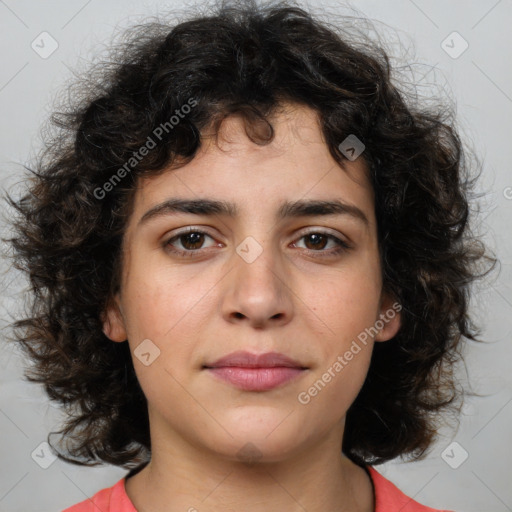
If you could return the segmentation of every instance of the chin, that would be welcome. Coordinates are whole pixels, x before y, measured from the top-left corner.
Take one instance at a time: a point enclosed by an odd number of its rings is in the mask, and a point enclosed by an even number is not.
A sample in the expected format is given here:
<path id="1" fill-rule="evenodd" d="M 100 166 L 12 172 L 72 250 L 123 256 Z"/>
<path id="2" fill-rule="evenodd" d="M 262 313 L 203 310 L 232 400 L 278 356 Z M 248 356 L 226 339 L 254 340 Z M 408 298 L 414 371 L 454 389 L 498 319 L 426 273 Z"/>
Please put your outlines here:
<path id="1" fill-rule="evenodd" d="M 296 438 L 290 437 L 286 439 L 277 438 L 271 440 L 262 436 L 237 436 L 234 440 L 230 439 L 227 445 L 221 454 L 228 459 L 250 465 L 254 465 L 266 463 L 276 463 L 288 460 L 301 448 Z M 217 451 L 219 450 L 219 446 L 217 446 Z"/>
<path id="2" fill-rule="evenodd" d="M 233 437 L 229 436 L 226 431 L 222 431 L 222 439 L 209 438 L 208 443 L 213 450 L 232 460 L 250 463 L 267 462 L 278 462 L 289 458 L 300 449 L 302 443 L 306 442 L 305 433 L 296 422 L 293 413 L 287 417 L 291 410 L 270 408 L 266 409 L 261 407 L 256 407 L 236 409 L 233 413 L 219 421 Z"/>

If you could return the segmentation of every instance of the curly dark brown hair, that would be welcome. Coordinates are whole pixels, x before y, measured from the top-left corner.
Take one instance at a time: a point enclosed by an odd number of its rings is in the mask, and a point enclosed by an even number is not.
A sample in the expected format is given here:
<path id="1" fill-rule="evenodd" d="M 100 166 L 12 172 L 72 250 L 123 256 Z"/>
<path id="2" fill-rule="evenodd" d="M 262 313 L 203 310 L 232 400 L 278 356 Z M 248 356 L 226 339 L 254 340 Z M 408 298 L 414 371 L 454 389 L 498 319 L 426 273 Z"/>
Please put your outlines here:
<path id="1" fill-rule="evenodd" d="M 18 200 L 6 195 L 9 205 L 15 208 L 14 236 L 8 240 L 15 254 L 15 264 L 30 280 L 30 314 L 13 323 L 13 340 L 21 344 L 32 362 L 24 375 L 31 381 L 42 383 L 50 398 L 62 405 L 69 416 L 59 433 L 66 446 L 59 458 L 76 464 L 95 465 L 104 462 L 129 468 L 149 460 L 151 449 L 146 399 L 136 377 L 127 343 L 112 343 L 103 332 L 102 315 L 120 286 L 121 244 L 138 179 L 193 160 L 205 129 L 213 127 L 216 134 L 223 119 L 234 113 L 242 114 L 248 136 L 257 144 L 267 144 L 275 135 L 269 119 L 286 101 L 307 106 L 317 111 L 330 153 L 340 164 L 346 159 L 338 145 L 351 133 L 362 141 L 373 188 L 384 289 L 402 303 L 402 326 L 392 342 L 376 344 L 365 384 L 347 414 L 342 451 L 358 464 L 378 464 L 402 455 L 419 460 L 436 437 L 440 411 L 452 411 L 457 398 L 463 394 L 453 373 L 465 339 L 478 341 L 479 331 L 468 315 L 471 283 L 489 272 L 496 262 L 469 225 L 475 179 L 467 150 L 456 130 L 453 113 L 445 104 L 415 104 L 396 84 L 387 51 L 362 34 L 347 33 L 289 2 L 255 2 L 220 3 L 179 23 L 148 22 L 134 27 L 108 57 L 78 81 L 69 106 L 51 117 L 55 130 L 33 168 L 25 192 Z M 141 149 L 151 138 L 156 144 L 141 158 Z"/>

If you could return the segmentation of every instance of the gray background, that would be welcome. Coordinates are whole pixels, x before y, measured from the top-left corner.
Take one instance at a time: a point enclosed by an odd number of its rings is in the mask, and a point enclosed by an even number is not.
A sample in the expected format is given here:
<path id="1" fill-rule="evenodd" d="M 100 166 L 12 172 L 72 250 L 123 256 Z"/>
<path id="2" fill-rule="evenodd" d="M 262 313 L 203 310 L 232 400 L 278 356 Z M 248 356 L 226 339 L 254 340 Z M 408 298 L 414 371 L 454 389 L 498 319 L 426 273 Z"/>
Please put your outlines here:
<path id="1" fill-rule="evenodd" d="M 457 101 L 458 125 L 463 137 L 470 138 L 485 167 L 479 189 L 484 192 L 480 229 L 485 233 L 485 240 L 501 259 L 501 270 L 492 280 L 477 286 L 472 304 L 473 314 L 482 327 L 482 337 L 489 343 L 468 345 L 466 356 L 467 373 L 461 370 L 461 379 L 469 378 L 473 389 L 485 396 L 466 400 L 458 429 L 442 428 L 439 440 L 424 461 L 409 463 L 394 461 L 376 468 L 411 497 L 430 506 L 468 512 L 502 512 L 512 509 L 512 441 L 512 376 L 509 370 L 512 353 L 512 266 L 510 228 L 512 213 L 511 135 L 512 131 L 512 2 L 508 0 L 457 1 L 435 0 L 363 1 L 350 4 L 376 22 L 377 29 L 395 40 L 404 43 L 403 59 L 414 65 L 414 78 L 424 95 L 432 85 Z M 112 33 L 144 18 L 183 4 L 178 2 L 119 0 L 68 0 L 37 2 L 33 0 L 0 0 L 0 39 L 2 50 L 0 73 L 0 185 L 15 194 L 24 172 L 22 165 L 30 161 L 40 146 L 39 130 L 52 109 L 52 103 L 62 92 L 62 85 L 71 78 L 70 69 L 80 69 L 109 42 Z M 82 468 L 56 460 L 45 470 L 30 457 L 33 452 L 44 454 L 44 448 L 38 448 L 52 429 L 56 430 L 61 412 L 51 405 L 40 388 L 22 379 L 23 360 L 6 343 L 2 343 L 0 353 L 0 512 L 55 512 L 82 500 L 123 477 L 127 471 L 114 467 Z M 20 306 L 19 291 L 24 284 L 4 260 L 2 267 L 1 326 L 5 327 Z M 44 30 L 58 42 L 57 51 L 43 59 L 30 45 Z M 441 44 L 455 30 L 469 43 L 468 49 L 455 59 L 447 53 Z M 453 54 L 461 49 L 462 40 L 447 39 Z M 466 451 L 469 457 L 455 470 L 441 456 L 446 448 L 445 459 L 457 466 Z M 335 12 L 344 13 L 341 4 L 332 2 L 328 4 Z M 46 453 L 41 459 L 51 463 Z"/>

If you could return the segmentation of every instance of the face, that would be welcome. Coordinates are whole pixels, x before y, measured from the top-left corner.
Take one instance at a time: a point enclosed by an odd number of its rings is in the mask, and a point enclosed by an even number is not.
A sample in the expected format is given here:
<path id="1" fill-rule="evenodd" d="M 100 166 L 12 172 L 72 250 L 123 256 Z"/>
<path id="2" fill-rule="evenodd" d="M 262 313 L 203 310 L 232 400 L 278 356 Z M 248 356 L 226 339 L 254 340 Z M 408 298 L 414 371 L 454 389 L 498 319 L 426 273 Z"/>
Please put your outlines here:
<path id="1" fill-rule="evenodd" d="M 276 138 L 268 145 L 258 145 L 247 139 L 241 120 L 235 115 L 224 120 L 217 144 L 206 136 L 196 157 L 186 165 L 140 181 L 123 241 L 124 257 L 121 290 L 105 316 L 104 331 L 115 342 L 129 341 L 136 373 L 148 401 L 152 436 L 240 460 L 248 442 L 253 444 L 259 456 L 269 461 L 281 460 L 327 439 L 341 444 L 345 413 L 356 397 L 366 377 L 374 342 L 392 339 L 399 327 L 399 314 L 382 289 L 373 193 L 362 156 L 342 167 L 330 156 L 314 111 L 306 107 L 289 105 L 272 120 Z M 232 359 L 216 364 L 218 360 L 241 350 L 254 356 L 275 352 L 288 358 Z M 178 208 L 176 200 L 219 202 L 199 207 L 189 203 Z M 304 207 L 308 203 L 322 201 L 324 207 Z M 345 206 L 327 208 L 327 202 Z"/>

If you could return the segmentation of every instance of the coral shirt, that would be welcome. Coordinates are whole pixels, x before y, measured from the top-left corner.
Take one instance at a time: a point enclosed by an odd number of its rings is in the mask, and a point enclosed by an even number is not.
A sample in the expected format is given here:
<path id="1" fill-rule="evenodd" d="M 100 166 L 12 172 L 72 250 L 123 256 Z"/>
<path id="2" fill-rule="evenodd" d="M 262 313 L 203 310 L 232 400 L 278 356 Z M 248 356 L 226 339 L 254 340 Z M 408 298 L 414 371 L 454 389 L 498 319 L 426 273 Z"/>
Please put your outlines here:
<path id="1" fill-rule="evenodd" d="M 380 474 L 372 466 L 365 466 L 371 478 L 373 484 L 375 500 L 375 512 L 451 512 L 449 511 L 442 511 L 424 506 L 420 504 L 408 497 L 398 489 L 395 485 Z M 137 512 L 125 491 L 125 478 L 131 475 L 131 473 L 111 487 L 100 490 L 92 497 L 66 509 L 62 512 Z"/>

